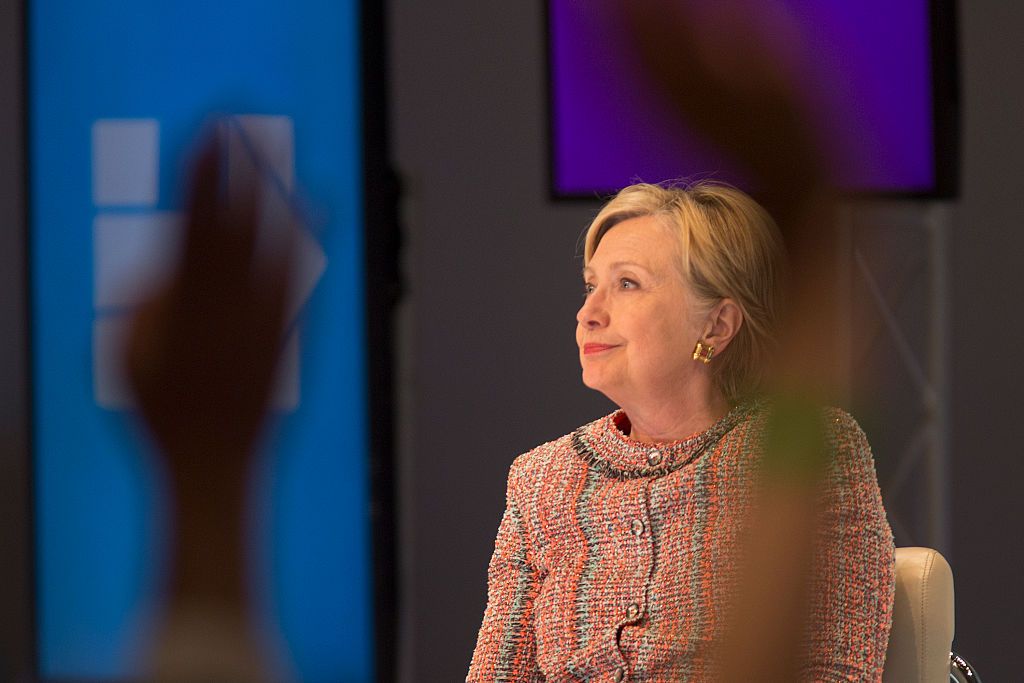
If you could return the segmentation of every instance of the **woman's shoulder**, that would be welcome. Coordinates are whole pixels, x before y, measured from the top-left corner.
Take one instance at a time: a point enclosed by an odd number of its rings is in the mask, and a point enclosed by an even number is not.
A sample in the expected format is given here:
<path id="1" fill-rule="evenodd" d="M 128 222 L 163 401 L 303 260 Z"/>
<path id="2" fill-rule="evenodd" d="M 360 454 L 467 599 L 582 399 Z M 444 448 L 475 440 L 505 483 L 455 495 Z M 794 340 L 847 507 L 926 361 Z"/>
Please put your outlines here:
<path id="1" fill-rule="evenodd" d="M 854 416 L 845 410 L 838 407 L 830 406 L 823 408 L 822 413 L 828 427 L 827 432 L 830 438 L 866 438 L 862 429 L 859 423 Z"/>
<path id="2" fill-rule="evenodd" d="M 558 438 L 541 444 L 517 456 L 510 467 L 508 481 L 510 489 L 537 486 L 538 482 L 554 483 L 566 478 L 569 473 L 586 466 L 576 452 L 574 438 L 577 433 L 591 429 L 600 422 L 609 418 L 606 416 L 582 426 Z"/>
<path id="3" fill-rule="evenodd" d="M 853 415 L 843 409 L 834 407 L 827 407 L 822 412 L 825 424 L 824 433 L 827 442 L 833 454 L 837 456 L 841 455 L 847 458 L 852 457 L 862 461 L 872 462 L 873 458 L 867 436 L 860 424 Z"/>
<path id="4" fill-rule="evenodd" d="M 867 436 L 856 418 L 844 409 L 833 406 L 821 406 L 820 412 L 822 431 L 828 444 L 834 448 L 854 446 L 858 448 L 868 446 Z M 737 426 L 743 428 L 759 437 L 763 436 L 764 430 L 768 426 L 772 412 L 779 407 L 777 400 L 765 396 L 752 402 L 744 418 Z"/>
<path id="5" fill-rule="evenodd" d="M 819 411 L 822 437 L 833 459 L 833 463 L 841 468 L 875 466 L 867 435 L 855 417 L 844 409 L 833 406 L 820 406 Z M 754 403 L 743 419 L 736 426 L 731 434 L 744 437 L 759 448 L 763 444 L 771 424 L 772 412 L 780 407 L 776 400 L 768 398 L 762 398 Z"/>
<path id="6" fill-rule="evenodd" d="M 857 420 L 848 412 L 842 409 L 833 407 L 823 410 L 826 422 L 825 436 L 830 448 L 832 457 L 830 471 L 833 477 L 844 479 L 865 479 L 875 483 L 876 478 L 874 457 L 866 434 Z"/>

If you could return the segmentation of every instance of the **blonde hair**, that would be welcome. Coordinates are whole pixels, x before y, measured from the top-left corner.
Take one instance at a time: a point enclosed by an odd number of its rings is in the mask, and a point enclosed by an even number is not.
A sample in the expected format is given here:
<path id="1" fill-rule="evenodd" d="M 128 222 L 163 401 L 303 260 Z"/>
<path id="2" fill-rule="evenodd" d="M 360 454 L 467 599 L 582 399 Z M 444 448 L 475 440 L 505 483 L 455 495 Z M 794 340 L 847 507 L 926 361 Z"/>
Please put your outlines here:
<path id="1" fill-rule="evenodd" d="M 734 187 L 720 182 L 703 180 L 688 185 L 640 183 L 624 188 L 605 205 L 591 223 L 585 236 L 584 263 L 588 264 L 604 235 L 617 224 L 632 218 L 654 215 L 679 238 L 680 272 L 697 297 L 709 309 L 724 298 L 732 299 L 743 313 L 743 324 L 721 355 L 716 354 L 711 364 L 714 383 L 732 405 L 760 390 L 773 354 L 781 305 L 785 257 L 781 236 L 772 218 L 754 199 Z"/>

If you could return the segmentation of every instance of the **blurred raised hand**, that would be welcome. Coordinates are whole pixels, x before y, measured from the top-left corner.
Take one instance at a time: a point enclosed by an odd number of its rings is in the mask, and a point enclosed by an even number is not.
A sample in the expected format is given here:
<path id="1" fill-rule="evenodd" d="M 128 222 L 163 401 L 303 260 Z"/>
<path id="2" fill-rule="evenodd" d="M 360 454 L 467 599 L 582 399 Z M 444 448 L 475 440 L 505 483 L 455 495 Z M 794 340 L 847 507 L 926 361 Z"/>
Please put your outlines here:
<path id="1" fill-rule="evenodd" d="M 272 388 L 276 361 L 282 346 L 282 329 L 294 249 L 286 231 L 276 253 L 257 252 L 258 212 L 261 190 L 254 174 L 233 186 L 229 198 L 226 189 L 225 156 L 215 137 L 202 147 L 194 168 L 185 218 L 184 244 L 179 262 L 169 281 L 142 306 L 135 317 L 128 346 L 127 367 L 142 418 L 160 449 L 168 456 L 173 476 L 188 477 L 196 465 L 207 475 L 212 468 L 235 471 L 239 459 L 247 457 L 259 437 Z M 199 462 L 179 455 L 210 451 L 210 461 Z"/>
<path id="2" fill-rule="evenodd" d="M 277 229 L 274 252 L 260 247 L 259 211 L 261 196 L 258 173 L 232 179 L 231 193 L 227 191 L 226 154 L 212 134 L 199 151 L 191 176 L 180 258 L 168 280 L 142 305 L 134 317 L 124 359 L 141 418 L 165 464 L 170 479 L 172 523 L 170 581 L 165 617 L 155 648 L 152 679 L 162 681 L 222 680 L 226 682 L 269 680 L 270 663 L 264 657 L 266 644 L 253 628 L 248 591 L 245 511 L 250 464 L 263 430 L 282 342 L 294 247 L 289 231 Z"/>

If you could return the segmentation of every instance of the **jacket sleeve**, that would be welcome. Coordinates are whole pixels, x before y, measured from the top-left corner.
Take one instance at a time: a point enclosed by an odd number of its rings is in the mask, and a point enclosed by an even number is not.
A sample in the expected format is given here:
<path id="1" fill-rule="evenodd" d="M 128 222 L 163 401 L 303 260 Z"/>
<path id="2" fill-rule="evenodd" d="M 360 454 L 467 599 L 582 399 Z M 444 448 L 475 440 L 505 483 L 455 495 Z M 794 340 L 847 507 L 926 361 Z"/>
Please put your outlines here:
<path id="1" fill-rule="evenodd" d="M 512 474 L 510 480 L 506 508 L 499 526 L 494 551 L 488 567 L 488 600 L 466 683 L 540 683 L 544 680 L 536 661 L 536 641 L 534 629 L 534 606 L 540 583 L 540 572 L 532 561 L 523 514 L 516 500 Z"/>
<path id="2" fill-rule="evenodd" d="M 810 629 L 806 679 L 816 681 L 881 681 L 891 623 L 895 577 L 893 536 L 885 515 L 870 448 L 862 430 L 849 415 L 835 410 L 829 416 L 834 458 L 826 482 L 822 524 L 812 586 Z"/>

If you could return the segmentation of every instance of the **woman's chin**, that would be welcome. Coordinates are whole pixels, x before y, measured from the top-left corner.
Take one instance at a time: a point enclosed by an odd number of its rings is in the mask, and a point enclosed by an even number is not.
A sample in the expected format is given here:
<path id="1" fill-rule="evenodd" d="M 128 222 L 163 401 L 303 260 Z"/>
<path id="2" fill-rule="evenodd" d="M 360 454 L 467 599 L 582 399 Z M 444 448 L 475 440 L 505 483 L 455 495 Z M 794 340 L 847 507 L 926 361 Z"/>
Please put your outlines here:
<path id="1" fill-rule="evenodd" d="M 610 386 L 606 373 L 603 373 L 596 369 L 583 367 L 582 376 L 582 380 L 584 385 L 590 389 L 606 394 L 606 389 Z"/>

